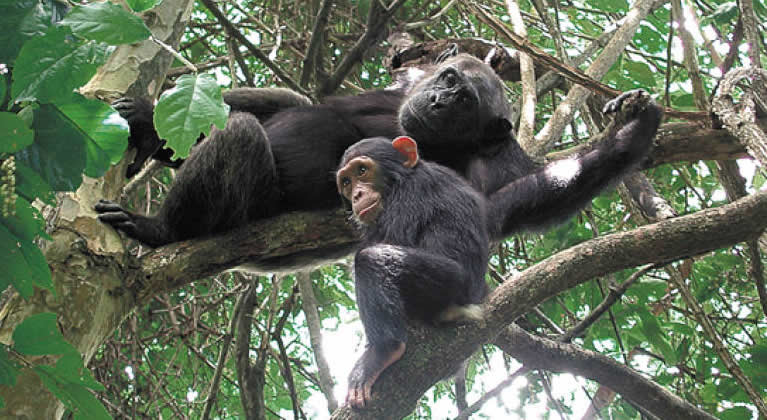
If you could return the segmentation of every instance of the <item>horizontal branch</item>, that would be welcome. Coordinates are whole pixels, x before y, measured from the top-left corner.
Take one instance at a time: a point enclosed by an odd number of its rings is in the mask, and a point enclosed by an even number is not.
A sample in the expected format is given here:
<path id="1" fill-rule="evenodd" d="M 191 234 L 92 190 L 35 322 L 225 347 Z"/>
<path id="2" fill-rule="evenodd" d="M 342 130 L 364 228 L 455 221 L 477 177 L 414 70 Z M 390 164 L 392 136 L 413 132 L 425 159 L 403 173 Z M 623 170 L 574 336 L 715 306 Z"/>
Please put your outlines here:
<path id="1" fill-rule="evenodd" d="M 129 274 L 126 284 L 135 285 L 132 289 L 140 304 L 161 293 L 175 289 L 196 280 L 211 276 L 227 270 L 239 268 L 256 273 L 291 273 L 335 261 L 350 254 L 354 249 L 358 240 L 353 227 L 340 209 L 327 211 L 290 213 L 253 223 L 225 234 L 204 239 L 183 241 L 159 248 L 138 260 L 139 269 Z"/>
<path id="2" fill-rule="evenodd" d="M 247 266 L 248 270 L 261 273 L 274 272 L 292 272 L 337 260 L 352 252 L 357 241 L 353 227 L 347 222 L 343 212 L 330 210 L 311 213 L 299 212 L 259 221 L 238 230 L 207 239 L 180 242 L 152 251 L 135 264 L 141 267 L 128 284 L 135 284 L 133 291 L 142 301 L 159 293 L 178 288 L 195 280 L 213 275 L 236 267 Z M 725 129 L 705 129 L 695 123 L 669 123 L 663 125 L 657 137 L 647 166 L 655 166 L 663 163 L 709 159 L 723 160 L 746 157 L 745 151 Z M 548 154 L 548 159 L 558 159 L 578 152 L 578 147 L 566 151 Z M 767 125 L 767 120 L 760 120 L 760 124 Z"/>
<path id="3" fill-rule="evenodd" d="M 653 167 L 672 162 L 688 162 L 702 160 L 729 160 L 748 157 L 746 151 L 732 135 L 724 128 L 715 129 L 703 127 L 696 123 L 680 122 L 662 124 L 654 140 L 654 146 L 645 167 Z M 568 156 L 588 147 L 588 144 L 547 154 L 547 160 L 557 160 Z M 767 128 L 767 117 L 759 120 L 759 126 Z"/>
<path id="4" fill-rule="evenodd" d="M 486 304 L 485 325 L 468 325 L 451 328 L 435 328 L 422 325 L 410 326 L 408 348 L 403 359 L 384 372 L 374 387 L 373 401 L 368 409 L 361 411 L 343 407 L 334 413 L 332 419 L 378 419 L 401 418 L 412 411 L 421 395 L 436 382 L 454 373 L 462 361 L 476 351 L 482 343 L 487 343 L 517 318 L 545 300 L 592 278 L 647 263 L 670 261 L 728 246 L 757 237 L 767 226 L 767 190 L 721 207 L 707 210 L 587 241 L 563 251 L 510 278 L 491 294 Z"/>

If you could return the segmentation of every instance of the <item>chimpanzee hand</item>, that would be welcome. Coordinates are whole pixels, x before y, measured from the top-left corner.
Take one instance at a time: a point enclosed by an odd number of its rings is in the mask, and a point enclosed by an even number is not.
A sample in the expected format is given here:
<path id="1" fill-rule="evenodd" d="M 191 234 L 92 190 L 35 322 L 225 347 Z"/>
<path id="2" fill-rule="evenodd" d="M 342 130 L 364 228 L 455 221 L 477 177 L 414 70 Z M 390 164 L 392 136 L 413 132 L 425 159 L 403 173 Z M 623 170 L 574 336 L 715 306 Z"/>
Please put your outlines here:
<path id="1" fill-rule="evenodd" d="M 99 220 L 110 225 L 114 228 L 125 232 L 130 236 L 134 236 L 136 232 L 137 226 L 135 221 L 131 213 L 125 210 L 117 203 L 107 200 L 102 199 L 93 207 L 99 214 L 98 216 Z"/>
<path id="2" fill-rule="evenodd" d="M 652 103 L 653 101 L 648 92 L 642 89 L 637 89 L 625 92 L 605 104 L 602 111 L 604 114 L 617 113 L 621 113 L 627 119 L 631 119 L 647 108 L 648 104 Z"/>
<path id="3" fill-rule="evenodd" d="M 122 118 L 126 119 L 131 126 L 138 123 L 151 123 L 153 116 L 153 106 L 149 99 L 145 98 L 137 98 L 123 97 L 114 101 L 111 105 L 119 114 Z"/>

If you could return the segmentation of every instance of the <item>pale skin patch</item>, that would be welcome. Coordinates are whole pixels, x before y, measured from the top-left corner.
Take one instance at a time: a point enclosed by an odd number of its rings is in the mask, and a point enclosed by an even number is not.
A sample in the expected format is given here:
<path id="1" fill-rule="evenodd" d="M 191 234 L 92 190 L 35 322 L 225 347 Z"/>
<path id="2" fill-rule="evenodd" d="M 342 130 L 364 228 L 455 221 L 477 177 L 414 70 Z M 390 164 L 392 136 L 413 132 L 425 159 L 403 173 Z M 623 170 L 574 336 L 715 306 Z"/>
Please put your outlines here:
<path id="1" fill-rule="evenodd" d="M 364 408 L 372 398 L 372 386 L 384 370 L 390 366 L 404 355 L 406 347 L 405 342 L 400 342 L 396 348 L 382 357 L 377 356 L 374 349 L 368 348 L 365 352 L 362 357 L 367 368 L 374 364 L 373 371 L 369 374 L 364 382 L 351 385 L 346 398 L 347 403 L 356 409 Z"/>
<path id="2" fill-rule="evenodd" d="M 546 167 L 545 172 L 548 179 L 559 185 L 568 185 L 573 179 L 577 177 L 581 170 L 581 166 L 577 159 L 569 158 L 568 159 L 564 159 L 553 162 Z"/>

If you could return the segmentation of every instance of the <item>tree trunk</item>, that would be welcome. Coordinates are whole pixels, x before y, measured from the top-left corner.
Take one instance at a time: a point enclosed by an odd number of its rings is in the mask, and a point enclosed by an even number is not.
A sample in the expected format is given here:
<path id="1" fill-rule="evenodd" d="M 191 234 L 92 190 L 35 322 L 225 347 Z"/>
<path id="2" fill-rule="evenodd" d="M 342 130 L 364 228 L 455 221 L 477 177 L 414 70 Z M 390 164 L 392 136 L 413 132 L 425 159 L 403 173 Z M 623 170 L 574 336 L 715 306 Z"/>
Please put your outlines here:
<path id="1" fill-rule="evenodd" d="M 124 246 L 114 230 L 105 228 L 96 218 L 92 206 L 102 197 L 116 197 L 125 180 L 124 175 L 129 155 L 122 163 L 112 168 L 102 179 L 92 179 L 85 177 L 79 189 L 73 193 L 59 194 L 57 208 L 45 210 L 53 240 L 44 244 L 42 248 L 51 270 L 57 296 L 38 290 L 30 300 L 25 302 L 17 293 L 0 310 L 0 340 L 7 345 L 11 343 L 13 331 L 18 324 L 30 315 L 42 312 L 54 312 L 58 314 L 58 322 L 65 337 L 83 356 L 86 364 L 104 341 L 136 305 L 136 297 L 129 292 L 129 285 L 124 284 L 126 255 Z M 108 61 L 81 91 L 84 95 L 110 101 L 124 95 L 156 95 L 171 61 L 171 55 L 150 40 L 141 43 L 121 46 L 111 55 Z M 46 388 L 28 367 L 22 371 L 14 387 L 0 387 L 0 394 L 5 402 L 0 418 L 55 419 L 61 418 L 65 408 Z M 144 19 L 155 37 L 168 44 L 177 46 L 190 16 L 193 0 L 165 0 L 157 7 L 144 13 Z M 37 358 L 25 357 L 25 361 L 53 361 L 51 357 Z"/>

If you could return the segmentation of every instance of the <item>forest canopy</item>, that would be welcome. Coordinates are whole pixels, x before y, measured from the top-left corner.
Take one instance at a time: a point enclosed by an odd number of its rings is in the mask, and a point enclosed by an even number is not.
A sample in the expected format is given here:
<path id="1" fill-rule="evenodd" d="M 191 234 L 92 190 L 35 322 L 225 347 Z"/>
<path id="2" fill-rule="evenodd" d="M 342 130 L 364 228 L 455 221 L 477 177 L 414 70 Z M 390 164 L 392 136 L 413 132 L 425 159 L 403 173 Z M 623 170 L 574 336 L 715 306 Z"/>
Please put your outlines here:
<path id="1" fill-rule="evenodd" d="M 0 418 L 92 419 L 327 418 L 503 418 L 730 419 L 767 418 L 767 289 L 765 285 L 767 124 L 767 4 L 762 0 L 580 0 L 566 1 L 344 0 L 136 0 L 78 3 L 61 0 L 0 0 L 0 182 Z M 351 260 L 333 251 L 355 244 L 357 235 L 343 210 L 292 213 L 260 221 L 224 234 L 149 249 L 99 222 L 92 206 L 104 197 L 140 213 L 154 213 L 178 171 L 150 160 L 133 179 L 124 176 L 135 155 L 126 123 L 109 104 L 120 97 L 144 97 L 157 102 L 154 124 L 176 158 L 185 158 L 200 136 L 226 124 L 228 111 L 221 92 L 240 87 L 286 87 L 320 104 L 332 96 L 403 86 L 451 46 L 488 62 L 504 82 L 516 139 L 540 163 L 578 153 L 598 138 L 609 122 L 601 112 L 604 103 L 624 91 L 643 88 L 665 109 L 665 118 L 646 163 L 574 217 L 545 231 L 521 233 L 492 246 L 486 281 L 490 288 L 483 325 L 456 326 L 410 325 L 408 351 L 375 385 L 370 409 L 354 410 L 345 405 L 346 377 L 366 344 L 355 305 Z M 323 266 L 300 265 L 305 255 L 328 255 Z"/>

